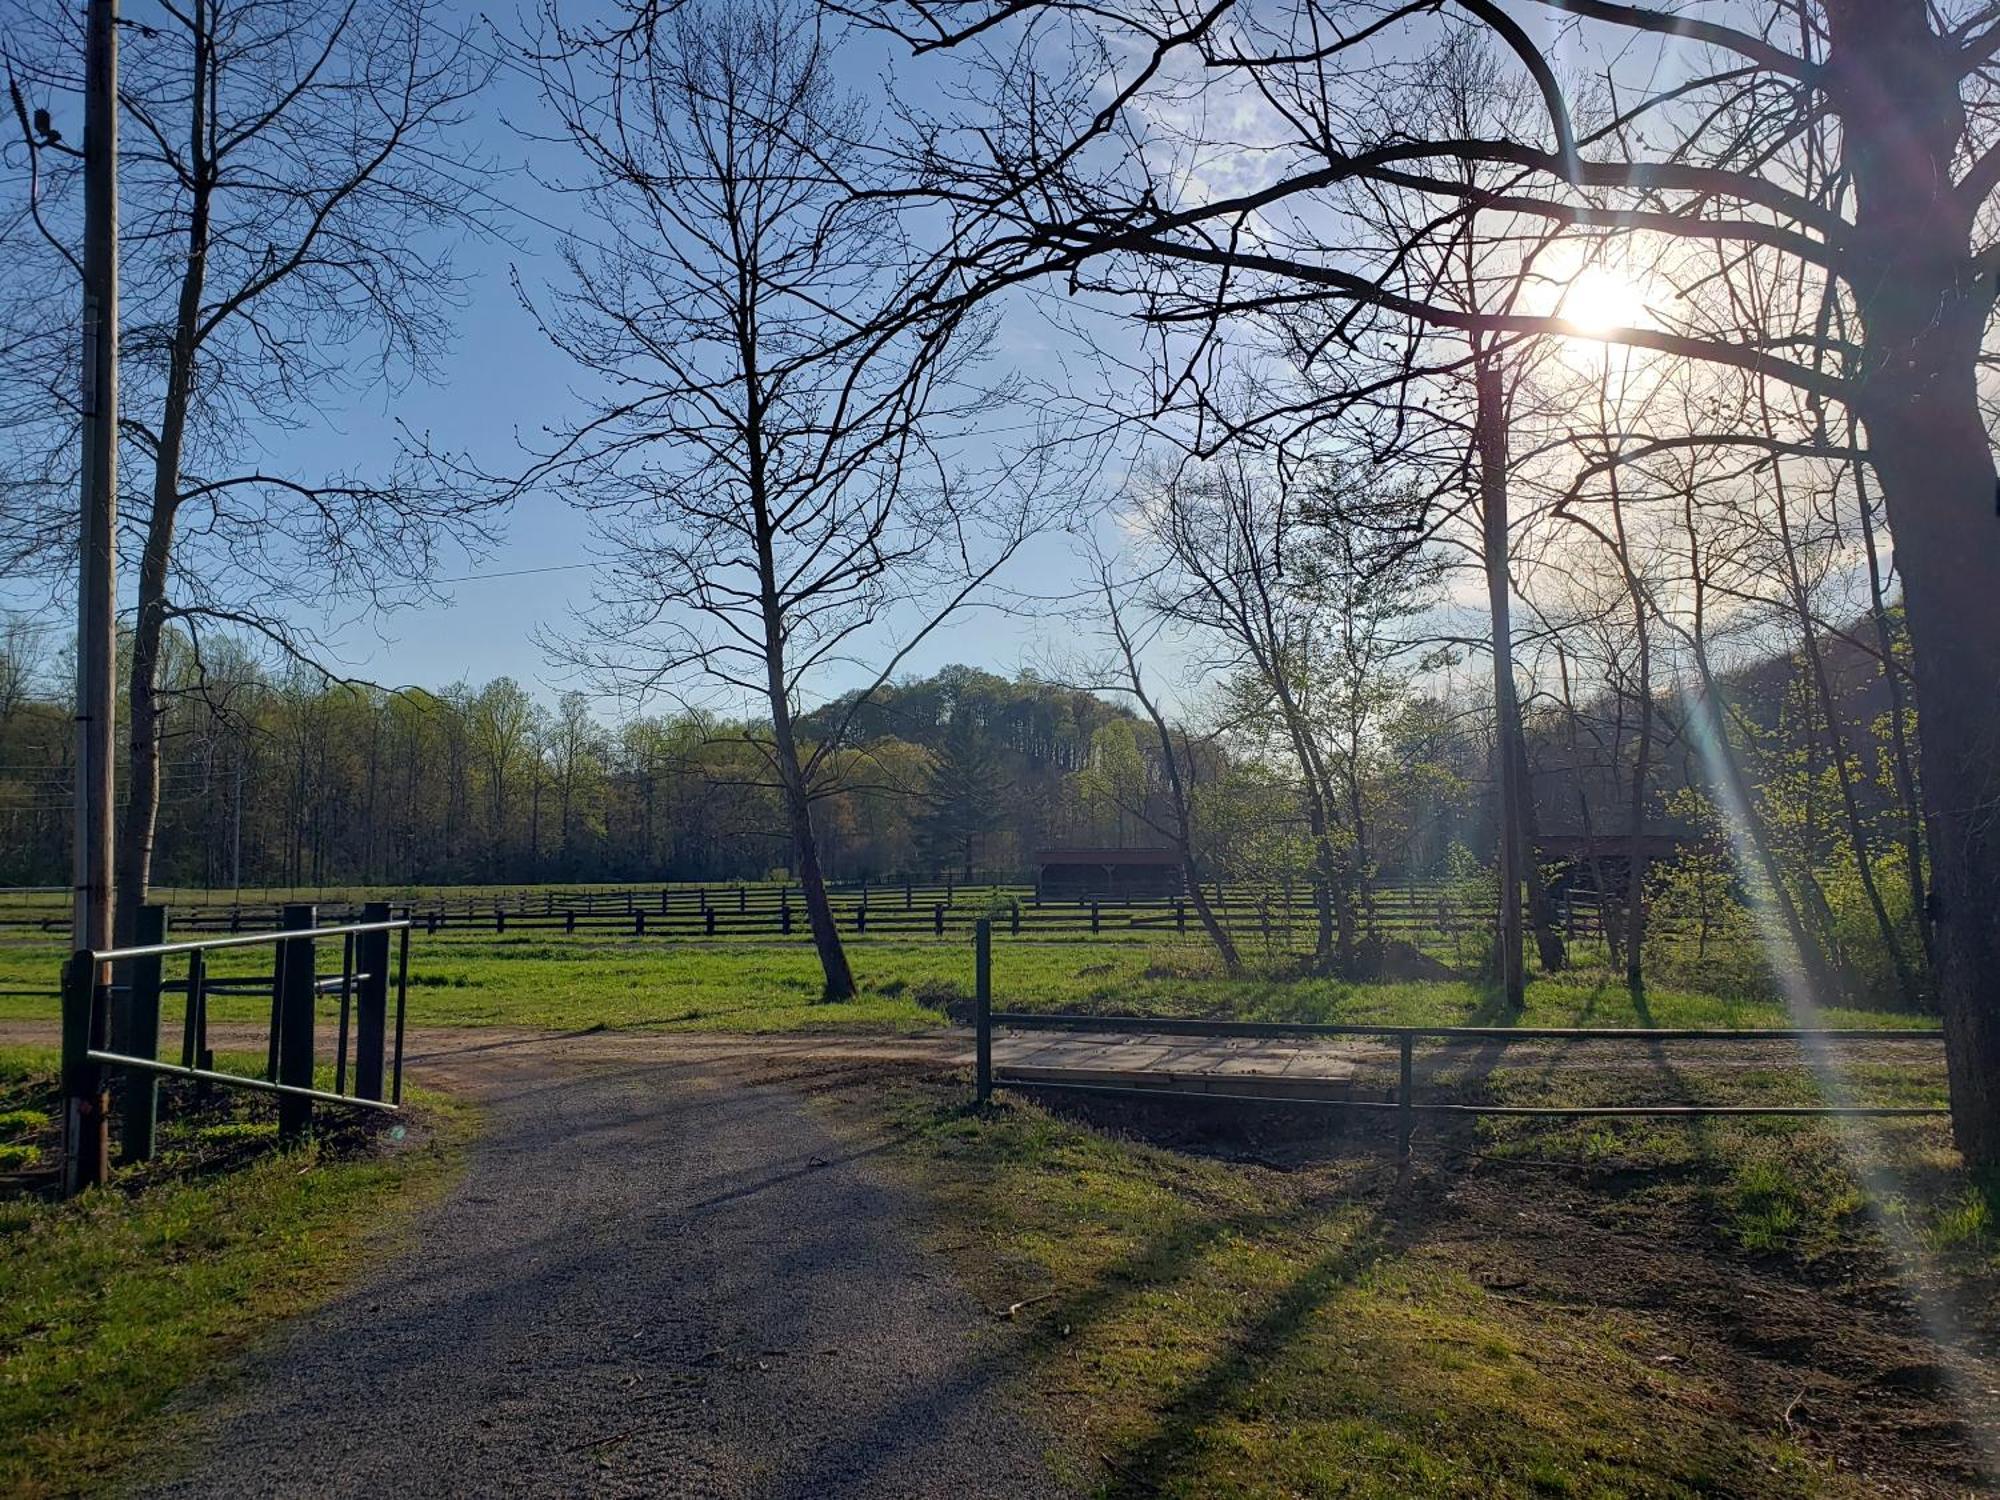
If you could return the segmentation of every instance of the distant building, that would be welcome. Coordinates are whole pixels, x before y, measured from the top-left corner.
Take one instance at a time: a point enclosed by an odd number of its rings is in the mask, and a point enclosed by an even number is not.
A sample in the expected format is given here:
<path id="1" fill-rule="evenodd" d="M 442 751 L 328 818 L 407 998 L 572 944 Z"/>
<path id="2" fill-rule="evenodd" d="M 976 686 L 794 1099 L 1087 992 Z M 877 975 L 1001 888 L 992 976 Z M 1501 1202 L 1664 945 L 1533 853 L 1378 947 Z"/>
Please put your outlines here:
<path id="1" fill-rule="evenodd" d="M 1043 899 L 1158 899 L 1176 897 L 1185 892 L 1180 856 L 1175 850 L 1156 848 L 1049 848 L 1037 852 L 1037 888 Z"/>
<path id="2" fill-rule="evenodd" d="M 1558 896 L 1570 890 L 1596 891 L 1601 883 L 1608 893 L 1622 898 L 1629 887 L 1633 840 L 1622 831 L 1589 835 L 1566 833 L 1542 833 L 1534 840 L 1537 863 L 1549 874 L 1551 891 Z M 1653 831 L 1640 835 L 1638 855 L 1647 870 L 1658 864 L 1673 863 L 1686 850 L 1704 845 L 1704 840 L 1690 833 Z"/>

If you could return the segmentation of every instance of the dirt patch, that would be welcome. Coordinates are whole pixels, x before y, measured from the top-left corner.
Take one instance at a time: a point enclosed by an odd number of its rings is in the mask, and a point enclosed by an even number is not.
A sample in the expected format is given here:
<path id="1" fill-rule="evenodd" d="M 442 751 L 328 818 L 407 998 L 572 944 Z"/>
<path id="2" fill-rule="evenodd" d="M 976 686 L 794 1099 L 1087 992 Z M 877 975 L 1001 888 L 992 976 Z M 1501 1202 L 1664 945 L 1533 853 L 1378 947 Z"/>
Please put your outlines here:
<path id="1" fill-rule="evenodd" d="M 1354 1198 L 1379 1214 L 1407 1254 L 1464 1276 L 1496 1297 L 1546 1318 L 1553 1338 L 1580 1315 L 1616 1319 L 1664 1371 L 1699 1377 L 1729 1423 L 1788 1439 L 1818 1462 L 1887 1493 L 1931 1496 L 2000 1492 L 1986 1466 L 2000 1446 L 2000 1299 L 1978 1274 L 1929 1301 L 1956 1311 L 1943 1329 L 1911 1292 L 1890 1248 L 1860 1217 L 1836 1248 L 1813 1255 L 1747 1252 L 1717 1218 L 1715 1200 L 1694 1181 L 1701 1170 L 1684 1163 L 1580 1162 L 1488 1155 L 1474 1128 L 1429 1132 L 1406 1173 L 1395 1170 L 1392 1117 L 1272 1106 L 1060 1096 L 1037 1101 L 1057 1115 L 1168 1149 L 1296 1174 L 1342 1174 Z"/>

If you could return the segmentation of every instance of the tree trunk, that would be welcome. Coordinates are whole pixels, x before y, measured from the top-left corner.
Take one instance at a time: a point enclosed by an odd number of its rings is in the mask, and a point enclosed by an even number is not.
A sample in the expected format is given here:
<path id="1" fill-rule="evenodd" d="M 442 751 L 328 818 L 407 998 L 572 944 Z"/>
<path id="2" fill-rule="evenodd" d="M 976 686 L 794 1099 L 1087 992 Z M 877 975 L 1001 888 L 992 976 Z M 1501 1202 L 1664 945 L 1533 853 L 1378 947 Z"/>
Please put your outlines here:
<path id="1" fill-rule="evenodd" d="M 2000 961 L 2000 663 L 1992 627 L 2000 594 L 2000 522 L 1994 461 L 1980 406 L 1975 368 L 1994 296 L 1994 278 L 1968 254 L 1978 207 L 1949 188 L 1967 120 L 1959 95 L 1960 43 L 1934 34 L 1921 0 L 1827 0 L 1830 93 L 1841 114 L 1855 196 L 1851 279 L 1866 337 L 1856 408 L 1867 430 L 1903 580 L 1921 719 L 1919 766 L 1927 820 L 1939 1007 L 1945 1032 L 1955 1138 L 1971 1165 L 2000 1167 L 2000 1003 L 1993 988 Z"/>
<path id="2" fill-rule="evenodd" d="M 1554 911 L 1537 856 L 1539 826 L 1524 727 L 1520 723 L 1517 703 L 1513 748 L 1518 817 L 1515 828 L 1518 851 L 1518 863 L 1526 883 L 1527 916 L 1537 945 L 1539 963 L 1544 973 L 1558 973 L 1566 967 L 1566 952 L 1563 935 L 1557 928 Z"/>
<path id="3" fill-rule="evenodd" d="M 1493 680 L 1496 717 L 1492 759 L 1495 775 L 1499 911 L 1497 920 L 1498 974 L 1507 1005 L 1518 1011 L 1526 1001 L 1519 857 L 1517 768 L 1512 748 L 1520 729 L 1513 668 L 1508 550 L 1508 448 L 1504 392 L 1498 357 L 1485 351 L 1477 359 L 1474 439 L 1478 459 L 1481 508 L 1482 553 L 1489 603 Z"/>
<path id="4" fill-rule="evenodd" d="M 1912 923 L 1919 936 L 1927 979 L 1935 972 L 1923 850 L 1923 822 L 1909 742 L 1907 696 L 1886 601 L 1884 580 L 1864 465 L 1857 461 L 1854 467 L 1858 510 L 1870 584 L 1870 615 L 1882 663 L 1883 680 L 1889 698 L 1892 778 L 1897 792 L 1901 841 Z"/>
<path id="5" fill-rule="evenodd" d="M 823 970 L 823 999 L 836 1002 L 854 999 L 857 988 L 830 905 L 811 816 L 811 801 L 798 775 L 788 724 L 779 753 L 790 764 L 793 780 L 786 782 L 785 793 L 789 825 L 810 932 Z"/>
<path id="6" fill-rule="evenodd" d="M 812 800 L 794 735 L 785 666 L 784 621 L 777 602 L 775 573 L 767 530 L 761 527 L 763 511 L 760 505 L 759 559 L 764 591 L 766 691 L 772 721 L 773 749 L 795 862 L 809 928 L 823 972 L 823 999 L 838 1003 L 855 998 L 857 988 L 827 893 L 812 815 Z"/>

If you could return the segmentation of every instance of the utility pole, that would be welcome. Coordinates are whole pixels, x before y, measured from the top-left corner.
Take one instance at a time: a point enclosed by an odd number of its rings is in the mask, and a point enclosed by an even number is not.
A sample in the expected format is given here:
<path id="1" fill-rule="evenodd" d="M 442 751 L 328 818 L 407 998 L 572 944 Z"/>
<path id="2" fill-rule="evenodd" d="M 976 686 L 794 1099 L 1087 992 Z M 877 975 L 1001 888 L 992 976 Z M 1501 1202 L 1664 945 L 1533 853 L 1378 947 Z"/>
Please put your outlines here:
<path id="1" fill-rule="evenodd" d="M 245 747 L 239 743 L 235 770 L 234 811 L 232 831 L 232 901 L 240 904 L 241 882 L 241 856 L 242 804 L 245 771 L 242 756 Z"/>
<path id="2" fill-rule="evenodd" d="M 115 706 L 115 560 L 118 336 L 117 205 L 117 0 L 88 0 L 85 62 L 85 222 L 83 311 L 81 504 L 73 874 L 74 878 L 73 949 L 102 951 L 111 948 Z M 72 1193 L 102 1181 L 108 1169 L 108 1103 L 104 1070 L 82 1054 L 108 1042 L 108 965 L 65 989 L 66 1188 Z"/>

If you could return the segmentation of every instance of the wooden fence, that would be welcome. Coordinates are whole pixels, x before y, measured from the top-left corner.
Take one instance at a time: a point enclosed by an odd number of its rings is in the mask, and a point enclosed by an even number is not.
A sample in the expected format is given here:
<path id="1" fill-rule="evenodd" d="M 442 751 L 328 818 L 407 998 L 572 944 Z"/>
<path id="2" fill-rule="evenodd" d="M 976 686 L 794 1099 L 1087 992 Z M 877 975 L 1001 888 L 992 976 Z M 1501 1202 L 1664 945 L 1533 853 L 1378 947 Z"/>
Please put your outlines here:
<path id="1" fill-rule="evenodd" d="M 737 884 L 574 891 L 549 888 L 396 902 L 397 911 L 424 933 L 534 933 L 671 940 L 804 938 L 808 931 L 802 895 L 796 885 Z M 964 940 L 981 917 L 991 919 L 996 935 L 1059 939 L 1201 935 L 1200 918 L 1188 898 L 1046 900 L 1031 886 L 901 882 L 845 885 L 829 891 L 836 922 L 849 935 Z M 1362 926 L 1387 938 L 1419 943 L 1476 943 L 1492 930 L 1489 897 L 1436 884 L 1408 882 L 1376 888 Z M 1205 892 L 1219 921 L 1239 944 L 1291 947 L 1311 943 L 1317 919 L 1306 888 L 1218 884 Z M 174 930 L 192 933 L 253 933 L 279 920 L 284 902 L 185 903 L 171 908 Z M 1582 894 L 1559 905 L 1559 917 L 1569 940 L 1601 936 L 1603 919 L 1595 903 Z M 68 927 L 68 913 L 54 908 L 0 909 L 0 927 L 58 932 Z M 322 921 L 356 921 L 364 903 L 320 900 Z"/>

